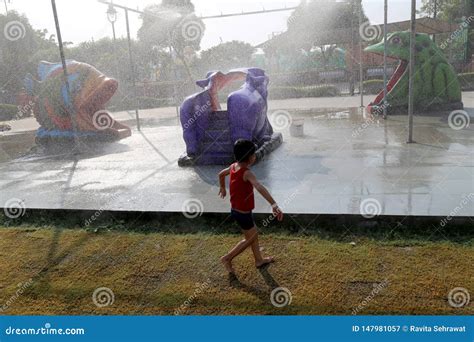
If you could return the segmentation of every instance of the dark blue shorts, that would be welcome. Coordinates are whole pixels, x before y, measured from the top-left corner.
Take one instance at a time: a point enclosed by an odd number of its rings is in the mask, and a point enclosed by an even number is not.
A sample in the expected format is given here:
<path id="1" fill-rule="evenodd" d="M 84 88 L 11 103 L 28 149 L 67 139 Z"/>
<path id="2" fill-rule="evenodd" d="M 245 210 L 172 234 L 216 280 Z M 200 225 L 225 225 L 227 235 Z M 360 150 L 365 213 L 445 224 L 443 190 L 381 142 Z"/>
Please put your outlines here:
<path id="1" fill-rule="evenodd" d="M 252 212 L 248 213 L 242 213 L 235 210 L 231 209 L 231 215 L 232 217 L 243 230 L 248 230 L 254 227 L 255 225 L 253 214 Z"/>

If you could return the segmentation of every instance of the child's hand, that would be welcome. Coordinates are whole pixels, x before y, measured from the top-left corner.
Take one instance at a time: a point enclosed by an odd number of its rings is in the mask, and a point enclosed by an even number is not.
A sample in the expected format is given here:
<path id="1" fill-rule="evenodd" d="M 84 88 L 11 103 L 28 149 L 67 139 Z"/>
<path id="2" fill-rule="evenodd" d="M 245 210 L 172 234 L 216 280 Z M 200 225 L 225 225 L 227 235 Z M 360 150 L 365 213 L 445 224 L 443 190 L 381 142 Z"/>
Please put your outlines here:
<path id="1" fill-rule="evenodd" d="M 273 208 L 272 206 L 273 215 L 278 219 L 276 220 L 281 221 L 283 220 L 283 216 L 284 216 L 282 211 L 281 210 L 278 206 L 274 206 Z"/>
<path id="2" fill-rule="evenodd" d="M 222 186 L 219 191 L 219 194 L 218 194 L 223 200 L 226 196 L 226 191 L 225 187 L 223 188 Z"/>

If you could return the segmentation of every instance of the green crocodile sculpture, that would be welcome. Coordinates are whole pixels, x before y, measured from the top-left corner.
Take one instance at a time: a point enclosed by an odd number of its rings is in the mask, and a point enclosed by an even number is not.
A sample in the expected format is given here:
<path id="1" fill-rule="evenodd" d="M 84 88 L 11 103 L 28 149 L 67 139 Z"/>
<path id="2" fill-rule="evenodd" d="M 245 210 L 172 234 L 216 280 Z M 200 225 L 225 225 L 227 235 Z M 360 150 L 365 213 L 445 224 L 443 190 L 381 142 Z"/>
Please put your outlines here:
<path id="1" fill-rule="evenodd" d="M 416 33 L 415 73 L 414 82 L 414 108 L 417 113 L 429 112 L 450 111 L 463 108 L 460 83 L 454 70 L 441 51 L 431 39 L 429 35 Z M 410 31 L 391 33 L 387 39 L 387 56 L 401 60 L 399 64 L 388 83 L 386 103 L 388 113 L 406 113 L 408 106 L 409 72 Z M 380 113 L 383 109 L 384 95 L 383 90 L 368 107 L 370 113 Z M 364 51 L 384 55 L 384 41 L 368 47 Z"/>

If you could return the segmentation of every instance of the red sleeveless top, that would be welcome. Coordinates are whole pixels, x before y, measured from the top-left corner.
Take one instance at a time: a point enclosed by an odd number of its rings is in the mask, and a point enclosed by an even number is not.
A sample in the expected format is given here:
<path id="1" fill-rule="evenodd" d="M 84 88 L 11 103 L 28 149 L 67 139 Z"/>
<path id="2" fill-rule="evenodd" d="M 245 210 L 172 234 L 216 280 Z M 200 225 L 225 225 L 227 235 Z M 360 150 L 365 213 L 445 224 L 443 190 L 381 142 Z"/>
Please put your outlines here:
<path id="1" fill-rule="evenodd" d="M 246 212 L 251 211 L 255 208 L 254 201 L 254 197 L 253 186 L 249 181 L 244 181 L 243 177 L 248 168 L 241 168 L 237 171 L 235 171 L 235 166 L 238 164 L 232 164 L 230 168 L 230 200 L 232 209 Z"/>

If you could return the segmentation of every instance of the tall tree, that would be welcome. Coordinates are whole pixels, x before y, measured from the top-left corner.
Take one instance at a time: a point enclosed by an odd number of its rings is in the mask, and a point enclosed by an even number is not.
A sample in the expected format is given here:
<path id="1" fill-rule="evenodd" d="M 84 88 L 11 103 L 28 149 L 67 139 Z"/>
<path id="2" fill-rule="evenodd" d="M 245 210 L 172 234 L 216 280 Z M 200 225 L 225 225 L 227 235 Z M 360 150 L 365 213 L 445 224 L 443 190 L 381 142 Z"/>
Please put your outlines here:
<path id="1" fill-rule="evenodd" d="M 205 26 L 202 20 L 195 15 L 194 10 L 194 6 L 190 0 L 164 0 L 159 4 L 151 5 L 146 7 L 142 16 L 143 23 L 138 32 L 139 39 L 147 45 L 165 50 L 171 47 L 176 56 L 185 67 L 188 72 L 189 77 L 192 78 L 190 70 L 185 57 L 186 52 L 190 47 L 195 51 L 199 51 L 201 41 L 205 30 Z"/>
<path id="2" fill-rule="evenodd" d="M 467 62 L 472 61 L 472 55 L 474 52 L 474 0 L 422 0 L 422 6 L 419 12 L 428 16 L 449 22 L 459 22 L 463 21 L 462 24 L 468 26 L 467 37 L 467 42 L 465 46 L 466 58 Z"/>
<path id="3" fill-rule="evenodd" d="M 308 51 L 315 46 L 319 47 L 324 44 L 332 40 L 338 44 L 338 30 L 351 28 L 351 23 L 354 23 L 353 27 L 357 32 L 359 29 L 359 8 L 362 12 L 362 21 L 367 23 L 368 19 L 363 10 L 359 5 L 358 1 L 342 2 L 335 0 L 312 0 L 308 1 L 302 1 L 298 7 L 292 14 L 288 20 L 287 24 L 289 33 L 302 38 L 298 40 L 300 47 Z"/>
<path id="4" fill-rule="evenodd" d="M 422 6 L 420 10 L 420 13 L 427 15 L 430 17 L 435 17 L 447 21 L 453 21 L 462 17 L 472 15 L 472 12 L 470 12 L 470 7 L 473 0 L 422 0 Z"/>
<path id="5" fill-rule="evenodd" d="M 14 102 L 14 96 L 23 86 L 23 82 L 24 78 L 27 73 L 35 73 L 39 61 L 43 59 L 59 59 L 59 55 L 57 51 L 57 47 L 54 41 L 46 38 L 47 31 L 35 31 L 30 24 L 26 17 L 14 11 L 9 11 L 7 15 L 0 15 L 0 56 L 0 94 L 2 94 L 3 101 Z"/>
<path id="6" fill-rule="evenodd" d="M 356 42 L 362 37 L 359 33 L 359 14 L 362 10 L 362 19 L 364 26 L 369 24 L 361 4 L 360 0 L 342 2 L 335 0 L 303 0 L 289 18 L 287 24 L 288 28 L 286 32 L 275 37 L 263 45 L 266 55 L 273 60 L 278 69 L 284 65 L 292 65 L 298 69 L 306 62 L 309 66 L 314 64 L 313 58 L 315 57 L 314 51 L 318 51 L 323 65 L 328 65 L 331 53 L 338 44 L 348 43 L 352 41 Z"/>
<path id="7" fill-rule="evenodd" d="M 235 68 L 250 66 L 252 55 L 255 50 L 250 44 L 239 41 L 233 41 L 229 42 L 226 42 L 208 49 L 201 52 L 201 56 L 199 64 L 202 74 L 210 70 L 220 70 L 224 71 Z"/>

